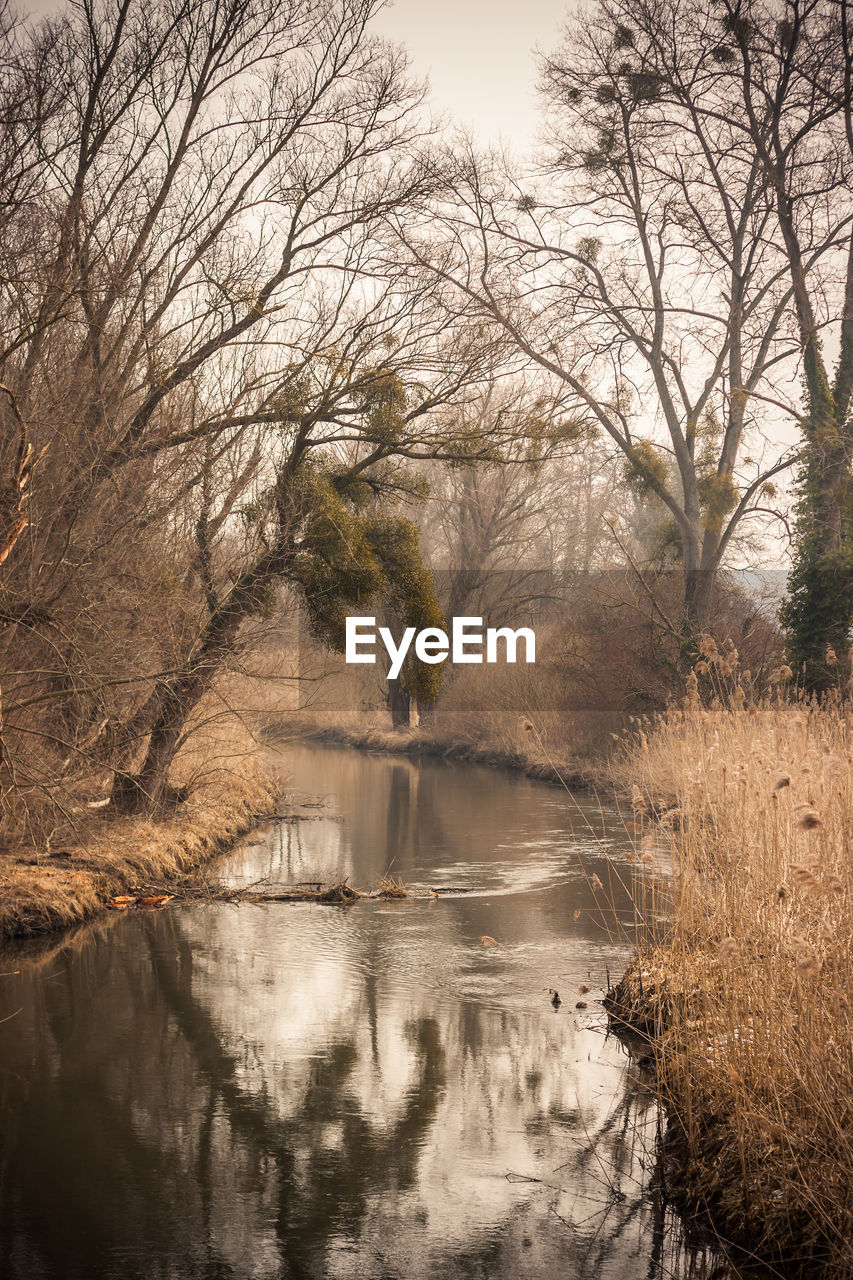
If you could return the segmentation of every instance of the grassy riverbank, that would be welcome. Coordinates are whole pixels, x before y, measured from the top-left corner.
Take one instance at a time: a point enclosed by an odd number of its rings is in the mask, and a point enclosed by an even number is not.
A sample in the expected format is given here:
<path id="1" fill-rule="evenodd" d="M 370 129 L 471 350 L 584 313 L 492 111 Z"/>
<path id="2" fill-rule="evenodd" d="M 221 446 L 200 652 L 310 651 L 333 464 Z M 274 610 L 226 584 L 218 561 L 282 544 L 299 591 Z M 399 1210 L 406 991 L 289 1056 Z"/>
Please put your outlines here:
<path id="1" fill-rule="evenodd" d="M 853 716 L 849 703 L 817 707 L 793 703 L 729 711 L 692 708 L 671 714 L 635 737 L 614 771 L 634 787 L 637 824 L 662 837 L 653 814 L 673 804 L 666 829 L 674 857 L 672 933 L 640 954 L 615 993 L 617 1010 L 654 1037 L 660 1084 L 670 1115 L 666 1148 L 669 1190 L 685 1209 L 707 1215 L 724 1236 L 795 1275 L 853 1277 L 853 1041 L 851 1037 L 853 907 L 850 859 L 853 851 Z"/>
<path id="2" fill-rule="evenodd" d="M 112 897 L 163 884 L 198 867 L 225 850 L 256 825 L 260 816 L 276 811 L 282 797 L 282 783 L 272 768 L 247 757 L 239 769 L 210 769 L 193 787 L 187 799 L 169 814 L 157 819 L 130 817 L 103 808 L 81 807 L 70 826 L 73 836 L 66 842 L 39 850 L 7 849 L 0 853 L 0 940 L 24 937 L 67 927 L 89 918 L 102 909 Z M 198 752 L 191 767 L 198 769 Z"/>
<path id="3" fill-rule="evenodd" d="M 389 717 L 377 714 L 360 721 L 340 715 L 308 717 L 301 713 L 275 717 L 266 727 L 270 741 L 307 740 L 352 747 L 361 750 L 418 757 L 432 757 L 513 769 L 531 777 L 572 787 L 592 786 L 602 777 L 600 765 L 585 747 L 582 755 L 569 754 L 564 734 L 543 731 L 539 717 L 535 722 L 522 715 L 480 715 L 463 730 L 459 725 L 422 726 L 415 730 L 392 730 Z"/>

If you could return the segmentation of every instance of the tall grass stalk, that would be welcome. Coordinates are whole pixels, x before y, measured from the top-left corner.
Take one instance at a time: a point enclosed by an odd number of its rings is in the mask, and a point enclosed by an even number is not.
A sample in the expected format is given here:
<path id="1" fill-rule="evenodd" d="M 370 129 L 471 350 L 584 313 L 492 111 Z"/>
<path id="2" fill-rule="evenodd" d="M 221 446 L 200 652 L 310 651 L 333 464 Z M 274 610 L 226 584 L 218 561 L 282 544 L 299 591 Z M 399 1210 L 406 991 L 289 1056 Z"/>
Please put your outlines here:
<path id="1" fill-rule="evenodd" d="M 819 705 L 799 701 L 707 710 L 694 701 L 649 725 L 620 760 L 625 780 L 642 791 L 652 813 L 661 814 L 673 853 L 673 916 L 666 939 L 645 944 L 625 980 L 623 996 L 645 1010 L 657 1034 L 659 1080 L 671 1117 L 669 1149 L 672 1189 L 687 1204 L 707 1211 L 727 1236 L 801 1274 L 853 1278 L 853 1026 L 851 1019 L 853 785 L 853 708 L 839 699 Z"/>

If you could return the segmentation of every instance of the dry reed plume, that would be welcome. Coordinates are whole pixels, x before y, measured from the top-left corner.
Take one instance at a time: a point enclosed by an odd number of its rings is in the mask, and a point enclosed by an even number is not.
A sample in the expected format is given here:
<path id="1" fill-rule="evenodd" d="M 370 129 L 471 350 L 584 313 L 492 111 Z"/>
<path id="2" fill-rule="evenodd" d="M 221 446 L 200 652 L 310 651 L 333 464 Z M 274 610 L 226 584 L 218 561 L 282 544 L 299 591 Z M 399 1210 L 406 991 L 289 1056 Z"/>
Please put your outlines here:
<path id="1" fill-rule="evenodd" d="M 634 812 L 645 823 L 668 829 L 672 846 L 674 917 L 670 936 L 644 948 L 618 991 L 627 1014 L 656 1033 L 660 1085 L 670 1107 L 669 1156 L 672 1190 L 688 1207 L 706 1209 L 723 1234 L 799 1274 L 853 1277 L 853 1040 L 851 1022 L 853 787 L 853 709 L 839 700 L 819 706 L 798 702 L 704 710 L 693 700 L 649 726 L 625 765 L 634 788 Z M 678 822 L 658 822 L 665 811 L 678 813 Z"/>

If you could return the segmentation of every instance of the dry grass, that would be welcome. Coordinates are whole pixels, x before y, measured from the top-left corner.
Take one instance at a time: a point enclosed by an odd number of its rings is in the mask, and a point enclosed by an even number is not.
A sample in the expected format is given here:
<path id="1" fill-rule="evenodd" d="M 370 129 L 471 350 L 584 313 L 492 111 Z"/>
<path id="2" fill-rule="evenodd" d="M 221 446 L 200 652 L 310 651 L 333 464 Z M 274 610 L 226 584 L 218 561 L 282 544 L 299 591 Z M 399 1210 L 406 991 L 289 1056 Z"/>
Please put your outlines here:
<path id="1" fill-rule="evenodd" d="M 377 889 L 377 896 L 389 899 L 404 899 L 411 896 L 410 890 L 399 877 L 395 878 L 389 874 L 387 874 L 379 878 Z"/>
<path id="2" fill-rule="evenodd" d="M 227 765 L 220 737 L 207 736 L 195 741 L 175 767 L 176 781 L 191 788 L 187 801 L 161 820 L 112 815 L 109 810 L 92 810 L 78 815 L 76 837 L 58 848 L 0 853 L 0 939 L 32 935 L 73 925 L 97 913 L 112 897 L 161 885 L 185 874 L 224 850 L 256 825 L 259 816 L 275 810 L 283 788 L 273 769 L 261 762 L 248 741 L 242 754 Z"/>
<path id="3" fill-rule="evenodd" d="M 311 690 L 302 709 L 273 710 L 267 721 L 272 736 L 308 736 L 374 751 L 436 756 L 513 768 L 545 780 L 581 786 L 588 781 L 609 744 L 609 734 L 625 721 L 617 700 L 582 696 L 563 671 L 549 661 L 547 644 L 534 664 L 472 665 L 451 670 L 435 707 L 426 709 L 417 730 L 395 733 L 386 704 L 387 683 L 378 680 L 375 668 L 347 668 Z"/>
<path id="4" fill-rule="evenodd" d="M 319 714 L 296 713 L 279 716 L 269 723 L 267 732 L 271 741 L 285 741 L 292 738 L 346 745 L 369 751 L 451 759 L 519 770 L 529 776 L 574 787 L 588 786 L 596 780 L 596 765 L 591 761 L 566 754 L 565 728 L 561 744 L 550 747 L 540 731 L 538 719 L 535 728 L 526 716 L 515 713 L 482 713 L 449 720 L 444 716 L 438 726 L 423 725 L 416 731 L 396 731 L 391 729 L 388 713 L 379 712 L 358 718 L 341 712 Z M 547 739 L 557 741 L 556 731 Z"/>
<path id="5" fill-rule="evenodd" d="M 639 729 L 615 770 L 629 771 L 640 823 L 659 826 L 654 815 L 670 809 L 666 820 L 674 855 L 672 936 L 642 952 L 618 991 L 627 1017 L 657 1034 L 659 1079 L 670 1108 L 669 1150 L 674 1188 L 689 1207 L 706 1209 L 726 1236 L 800 1274 L 853 1277 L 853 1038 L 851 1025 L 853 941 L 851 854 L 853 850 L 853 708 L 833 701 L 821 706 L 780 702 L 731 710 L 702 710 L 695 704 Z"/>

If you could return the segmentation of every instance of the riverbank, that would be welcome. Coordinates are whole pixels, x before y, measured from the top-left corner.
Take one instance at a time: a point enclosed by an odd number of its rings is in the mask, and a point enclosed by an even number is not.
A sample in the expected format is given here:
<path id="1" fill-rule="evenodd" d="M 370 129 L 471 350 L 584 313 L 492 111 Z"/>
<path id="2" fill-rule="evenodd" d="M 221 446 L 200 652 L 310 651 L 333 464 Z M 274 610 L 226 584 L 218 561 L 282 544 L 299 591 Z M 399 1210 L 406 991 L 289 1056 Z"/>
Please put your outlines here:
<path id="1" fill-rule="evenodd" d="M 482 739 L 446 733 L 425 726 L 415 730 L 394 730 L 374 724 L 360 725 L 342 720 L 330 721 L 308 720 L 301 716 L 287 716 L 269 720 L 265 731 L 268 741 L 278 743 L 294 740 L 310 741 L 350 747 L 365 751 L 425 758 L 439 758 L 514 770 L 532 778 L 572 788 L 588 788 L 602 784 L 604 775 L 592 759 L 581 762 L 577 759 L 553 752 L 547 747 L 537 726 L 525 717 L 515 717 L 512 730 L 499 736 L 486 734 Z"/>
<path id="2" fill-rule="evenodd" d="M 168 816 L 158 820 L 115 814 L 106 809 L 88 811 L 80 816 L 80 832 L 76 842 L 45 850 L 7 851 L 0 853 L 0 941 L 46 933 L 80 923 L 104 909 L 113 897 L 141 892 L 191 872 L 227 849 L 282 806 L 283 781 L 271 767 L 247 768 L 223 781 L 202 784 Z"/>
<path id="3" fill-rule="evenodd" d="M 283 785 L 271 767 L 260 764 L 254 744 L 244 744 L 241 768 L 218 769 L 205 781 L 204 756 L 218 757 L 209 744 L 199 749 L 188 776 L 202 779 L 182 804 L 160 820 L 130 817 L 104 808 L 82 807 L 76 815 L 74 838 L 49 848 L 0 850 L 0 941 L 48 933 L 85 921 L 108 905 L 111 899 L 159 890 L 225 851 L 282 805 Z M 481 738 L 442 735 L 429 729 L 405 732 L 344 722 L 306 721 L 304 717 L 276 716 L 267 720 L 265 736 L 271 746 L 298 739 L 411 757 L 438 758 L 512 769 L 531 777 L 572 788 L 589 787 L 600 781 L 592 761 L 581 763 L 550 751 L 539 727 L 523 717 L 500 718 L 499 731 L 485 732 Z"/>
<path id="4" fill-rule="evenodd" d="M 608 999 L 610 1012 L 651 1038 L 660 1088 L 669 1118 L 664 1154 L 668 1192 L 683 1211 L 708 1219 L 720 1235 L 791 1275 L 849 1280 L 853 1273 L 853 1044 L 851 1037 L 853 905 L 850 861 L 853 850 L 853 717 L 850 706 L 837 702 L 818 707 L 795 703 L 706 712 L 697 706 L 663 717 L 624 754 L 625 780 L 633 779 L 636 824 L 661 838 L 660 826 L 651 815 L 651 797 L 668 796 L 678 817 L 667 826 L 673 862 L 673 916 L 666 939 L 649 941 Z"/>

